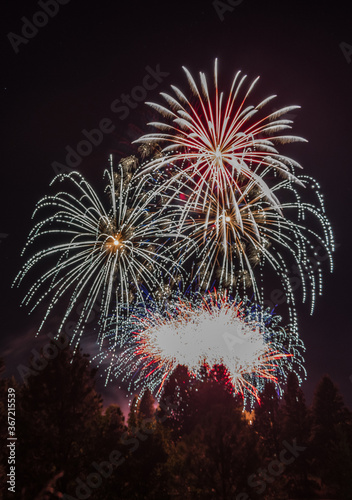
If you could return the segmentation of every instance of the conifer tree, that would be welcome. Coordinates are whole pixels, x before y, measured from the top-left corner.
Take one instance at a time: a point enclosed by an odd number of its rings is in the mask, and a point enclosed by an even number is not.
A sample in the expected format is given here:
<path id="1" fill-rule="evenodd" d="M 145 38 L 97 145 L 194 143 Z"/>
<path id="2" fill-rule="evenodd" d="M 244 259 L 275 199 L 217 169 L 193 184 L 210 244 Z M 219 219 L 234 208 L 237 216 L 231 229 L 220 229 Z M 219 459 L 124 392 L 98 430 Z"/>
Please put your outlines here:
<path id="1" fill-rule="evenodd" d="M 260 448 L 263 456 L 272 459 L 276 456 L 278 456 L 282 448 L 280 440 L 281 432 L 281 411 L 279 402 L 279 398 L 273 383 L 267 382 L 260 396 L 260 402 L 256 405 L 255 412 L 255 417 L 253 427 L 258 434 L 260 439 Z"/>
<path id="2" fill-rule="evenodd" d="M 310 424 L 308 412 L 303 391 L 300 386 L 297 376 L 294 372 L 290 372 L 287 378 L 287 383 L 283 398 L 282 413 L 281 441 L 291 443 L 296 442 L 299 447 L 306 447 L 308 451 L 308 441 L 310 433 Z M 312 490 L 308 480 L 308 474 L 309 466 L 307 461 L 308 457 L 305 449 L 299 456 L 285 469 L 286 489 L 295 497 L 302 494 L 306 495 Z"/>
<path id="3" fill-rule="evenodd" d="M 323 484 L 327 489 L 327 494 L 340 494 L 346 499 L 352 498 L 352 457 L 351 434 L 352 424 L 351 413 L 345 406 L 341 395 L 337 387 L 332 381 L 328 375 L 324 375 L 319 383 L 315 392 L 311 412 L 312 426 L 310 440 L 310 455 L 312 459 L 312 465 L 313 471 L 318 478 L 322 480 Z"/>
<path id="4" fill-rule="evenodd" d="M 43 356 L 37 363 L 42 362 L 43 369 L 27 379 L 27 385 L 23 385 L 17 397 L 18 405 L 16 428 L 18 439 L 18 444 L 16 469 L 18 474 L 18 489 L 23 491 L 23 499 L 33 499 L 52 478 L 63 472 L 56 485 L 62 492 L 67 492 L 78 475 L 83 473 L 90 465 L 97 442 L 95 438 L 98 434 L 101 419 L 102 401 L 95 389 L 95 380 L 96 370 L 91 368 L 87 356 L 78 351 L 75 356 L 67 346 L 62 350 L 56 350 L 57 356 L 47 361 Z"/>

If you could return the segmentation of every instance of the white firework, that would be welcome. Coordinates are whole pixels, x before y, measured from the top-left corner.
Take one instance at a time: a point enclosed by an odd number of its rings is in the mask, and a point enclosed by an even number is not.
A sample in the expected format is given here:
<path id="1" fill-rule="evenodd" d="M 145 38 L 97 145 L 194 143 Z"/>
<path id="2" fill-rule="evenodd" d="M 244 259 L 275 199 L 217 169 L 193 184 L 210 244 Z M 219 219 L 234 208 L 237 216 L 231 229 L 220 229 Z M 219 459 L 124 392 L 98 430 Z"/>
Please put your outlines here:
<path id="1" fill-rule="evenodd" d="M 104 171 L 108 179 L 109 208 L 106 208 L 90 184 L 77 172 L 56 176 L 52 183 L 69 183 L 70 192 L 60 191 L 51 196 L 46 196 L 38 202 L 33 217 L 45 211 L 50 213 L 37 222 L 31 232 L 25 248 L 47 242 L 48 246 L 29 258 L 14 281 L 18 286 L 27 274 L 42 263 L 47 263 L 48 269 L 32 284 L 22 303 L 32 306 L 32 310 L 49 298 L 49 304 L 40 327 L 39 332 L 55 306 L 66 298 L 68 303 L 58 330 L 60 332 L 76 305 L 81 307 L 75 331 L 79 339 L 94 307 L 98 304 L 100 311 L 100 331 L 103 335 L 110 321 L 120 325 L 119 317 L 124 311 L 127 316 L 133 299 L 143 300 L 142 285 L 151 292 L 159 287 L 164 276 L 172 278 L 172 273 L 177 267 L 163 243 L 175 236 L 172 232 L 176 222 L 162 210 L 158 211 L 153 202 L 156 191 L 148 192 L 148 183 L 145 177 L 136 183 L 127 178 L 122 167 L 115 176 L 112 169 Z M 169 247 L 173 248 L 173 243 L 169 241 Z"/>

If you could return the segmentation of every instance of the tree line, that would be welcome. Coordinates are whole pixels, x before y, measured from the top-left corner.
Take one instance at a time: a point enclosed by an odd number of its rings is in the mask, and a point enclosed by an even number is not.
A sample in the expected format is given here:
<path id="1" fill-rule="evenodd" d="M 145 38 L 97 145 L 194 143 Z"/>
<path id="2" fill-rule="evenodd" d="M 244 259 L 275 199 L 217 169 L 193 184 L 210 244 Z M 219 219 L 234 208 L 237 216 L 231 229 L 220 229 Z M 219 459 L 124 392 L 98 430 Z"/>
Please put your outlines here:
<path id="1" fill-rule="evenodd" d="M 200 499 L 204 500 L 297 499 L 352 499 L 352 413 L 345 405 L 337 387 L 326 374 L 317 385 L 312 405 L 308 407 L 295 374 L 289 375 L 283 398 L 279 398 L 274 385 L 267 382 L 253 411 L 244 411 L 242 398 L 234 394 L 226 370 L 221 366 L 214 367 L 209 373 L 205 369 L 200 380 L 191 379 L 185 367 L 179 366 L 166 383 L 158 404 L 147 389 L 140 399 L 134 398 L 126 422 L 120 407 L 113 404 L 104 409 L 102 398 L 95 389 L 97 370 L 91 367 L 88 356 L 79 351 L 75 356 L 68 346 L 40 372 L 19 385 L 14 379 L 1 378 L 0 426 L 1 430 L 0 470 L 2 498 L 28 500 L 78 499 L 107 500 L 137 500 Z M 16 390 L 16 494 L 8 490 L 8 450 L 7 393 L 9 386 Z"/>

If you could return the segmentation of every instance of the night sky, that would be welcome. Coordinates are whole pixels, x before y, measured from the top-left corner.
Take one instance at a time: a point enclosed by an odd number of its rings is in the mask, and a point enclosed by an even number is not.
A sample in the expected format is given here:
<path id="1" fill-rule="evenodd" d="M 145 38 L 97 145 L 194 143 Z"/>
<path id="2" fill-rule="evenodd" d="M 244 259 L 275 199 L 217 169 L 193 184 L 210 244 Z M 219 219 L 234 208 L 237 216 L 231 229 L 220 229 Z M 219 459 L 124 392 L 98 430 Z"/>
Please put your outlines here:
<path id="1" fill-rule="evenodd" d="M 296 103 L 302 107 L 295 115 L 293 133 L 307 138 L 309 142 L 282 146 L 280 151 L 303 164 L 305 174 L 315 177 L 322 186 L 327 214 L 332 223 L 337 246 L 333 275 L 324 265 L 324 295 L 318 299 L 314 314 L 310 317 L 308 304 L 298 307 L 300 334 L 306 345 L 305 359 L 308 377 L 303 386 L 309 403 L 317 382 L 327 372 L 339 387 L 347 404 L 352 408 L 351 247 L 351 156 L 349 150 L 351 141 L 352 25 L 350 13 L 345 2 L 295 2 L 243 0 L 213 4 L 211 0 L 199 2 L 119 2 L 115 1 L 85 2 L 81 0 L 62 1 L 58 12 L 47 20 L 36 13 L 43 9 L 37 1 L 4 2 L 1 23 L 3 61 L 0 91 L 2 103 L 2 144 L 0 233 L 1 299 L 1 328 L 0 351 L 5 360 L 8 375 L 18 375 L 18 364 L 28 362 L 31 350 L 46 341 L 45 332 L 56 328 L 54 318 L 38 341 L 34 337 L 43 309 L 30 316 L 19 305 L 26 288 L 11 289 L 11 283 L 24 261 L 20 254 L 31 226 L 31 215 L 37 200 L 48 192 L 50 182 L 55 174 L 52 163 L 65 163 L 67 145 L 74 149 L 85 138 L 81 131 L 96 128 L 103 122 L 107 128 L 102 141 L 76 168 L 96 187 L 102 188 L 102 175 L 110 152 L 128 151 L 125 144 L 148 129 L 144 124 L 149 117 L 143 101 L 127 112 L 115 112 L 122 94 L 138 93 L 134 87 L 144 85 L 146 75 L 160 70 L 159 83 L 148 91 L 144 100 L 161 102 L 158 92 L 168 92 L 172 83 L 187 92 L 188 85 L 181 66 L 186 66 L 194 76 L 201 70 L 212 80 L 214 58 L 219 58 L 220 87 L 227 91 L 238 69 L 249 75 L 248 83 L 260 74 L 260 81 L 253 95 L 254 101 L 277 93 L 273 108 Z M 115 383 L 104 392 L 105 400 L 125 404 L 126 398 Z M 41 26 L 36 33 L 22 26 L 34 17 Z M 93 351 L 94 335 L 88 336 L 84 348 Z"/>

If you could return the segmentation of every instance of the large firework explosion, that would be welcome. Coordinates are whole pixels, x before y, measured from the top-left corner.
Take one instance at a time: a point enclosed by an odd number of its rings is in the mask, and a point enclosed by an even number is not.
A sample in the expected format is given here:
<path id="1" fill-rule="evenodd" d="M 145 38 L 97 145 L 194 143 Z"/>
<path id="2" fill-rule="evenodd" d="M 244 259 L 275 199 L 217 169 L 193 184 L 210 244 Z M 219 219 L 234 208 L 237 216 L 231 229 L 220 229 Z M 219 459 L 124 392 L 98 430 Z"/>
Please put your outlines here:
<path id="1" fill-rule="evenodd" d="M 307 291 L 311 290 L 311 311 L 313 311 L 316 294 L 322 294 L 322 274 L 319 260 L 315 266 L 313 249 L 318 246 L 325 249 L 332 271 L 332 251 L 334 244 L 330 225 L 325 213 L 324 207 L 318 184 L 311 177 L 299 176 L 300 183 L 308 189 L 312 188 L 318 201 L 316 205 L 301 201 L 297 186 L 290 180 L 277 180 L 272 188 L 272 192 L 280 198 L 284 196 L 289 200 L 280 204 L 280 213 L 275 209 L 253 179 L 242 182 L 242 192 L 234 192 L 236 207 L 229 208 L 214 194 L 209 192 L 198 198 L 198 203 L 189 210 L 192 188 L 195 183 L 191 178 L 183 176 L 172 183 L 176 193 L 183 193 L 182 200 L 173 205 L 178 209 L 182 207 L 178 233 L 187 236 L 194 244 L 189 246 L 183 256 L 183 262 L 190 258 L 195 260 L 194 279 L 202 290 L 210 289 L 216 282 L 218 288 L 238 293 L 244 288 L 251 288 L 257 302 L 263 305 L 265 298 L 262 283 L 262 270 L 266 261 L 274 269 L 281 282 L 290 305 L 291 321 L 295 323 L 294 295 L 288 276 L 288 263 L 293 262 L 297 268 L 302 285 L 302 299 L 306 301 Z M 170 204 L 175 200 L 175 194 L 168 199 Z M 307 218 L 312 228 L 307 227 Z M 290 212 L 290 218 L 285 216 Z M 318 229 L 322 229 L 320 236 Z"/>
<path id="2" fill-rule="evenodd" d="M 51 196 L 46 196 L 38 202 L 33 217 L 44 212 L 40 221 L 36 223 L 30 234 L 24 251 L 39 240 L 48 242 L 48 246 L 30 257 L 16 278 L 15 283 L 20 284 L 27 274 L 44 261 L 49 268 L 32 284 L 22 303 L 32 305 L 32 311 L 50 295 L 49 305 L 38 331 L 39 332 L 56 304 L 67 297 L 68 304 L 57 333 L 59 333 L 75 307 L 81 302 L 79 317 L 74 333 L 78 334 L 77 343 L 94 306 L 99 302 L 100 316 L 100 331 L 102 339 L 111 322 L 120 325 L 119 315 L 128 316 L 130 303 L 144 298 L 141 288 L 142 284 L 151 291 L 158 288 L 163 275 L 172 278 L 172 271 L 178 267 L 171 256 L 172 242 L 169 246 L 162 244 L 173 237 L 176 221 L 155 206 L 156 191 L 149 191 L 146 179 L 134 183 L 130 172 L 131 162 L 126 159 L 119 167 L 117 172 L 104 171 L 108 180 L 107 191 L 108 208 L 106 208 L 92 187 L 79 173 L 61 174 L 55 177 L 52 184 L 59 182 L 69 186 L 71 192 L 60 191 Z M 54 238 L 58 242 L 54 245 L 50 245 Z"/>
<path id="3" fill-rule="evenodd" d="M 239 72 L 235 76 L 227 99 L 219 92 L 217 63 L 216 59 L 214 71 L 215 95 L 212 100 L 204 73 L 200 73 L 201 90 L 197 86 L 195 80 L 187 69 L 183 67 L 195 100 L 188 99 L 180 89 L 172 85 L 175 97 L 161 93 L 168 107 L 153 103 L 147 103 L 167 120 L 148 124 L 161 131 L 147 134 L 138 139 L 137 143 L 149 143 L 167 144 L 162 150 L 162 155 L 152 160 L 140 173 L 166 168 L 170 164 L 181 167 L 176 177 L 185 173 L 195 180 L 191 200 L 197 204 L 199 195 L 206 199 L 208 193 L 215 194 L 228 209 L 235 208 L 237 204 L 235 192 L 242 193 L 242 178 L 253 180 L 273 205 L 279 210 L 278 201 L 261 173 L 263 169 L 278 173 L 286 178 L 298 180 L 294 175 L 294 167 L 301 168 L 297 162 L 279 153 L 275 147 L 276 143 L 285 143 L 306 140 L 292 135 L 281 135 L 282 131 L 290 129 L 292 121 L 280 117 L 300 106 L 289 106 L 259 117 L 255 116 L 276 96 L 270 96 L 256 105 L 249 105 L 247 101 L 258 79 L 254 81 L 242 96 L 241 93 L 246 77 Z"/>
<path id="4" fill-rule="evenodd" d="M 152 124 L 157 130 L 138 139 L 141 161 L 134 156 L 121 159 L 116 170 L 107 171 L 109 205 L 107 209 L 88 182 L 77 173 L 57 176 L 53 182 L 69 182 L 72 192 L 61 191 L 40 201 L 35 211 L 52 211 L 32 229 L 27 245 L 38 244 L 46 238 L 57 238 L 55 244 L 37 252 L 26 263 L 15 281 L 19 284 L 31 270 L 51 258 L 55 261 L 31 287 L 24 300 L 33 309 L 51 297 L 40 329 L 57 303 L 67 297 L 68 303 L 59 328 L 59 333 L 79 299 L 83 304 L 76 330 L 78 341 L 96 300 L 101 301 L 100 345 L 109 336 L 114 353 L 109 372 L 137 382 L 159 394 L 165 380 L 179 364 L 184 364 L 195 378 L 202 368 L 224 365 L 230 374 L 235 392 L 249 393 L 254 398 L 265 380 L 276 381 L 280 390 L 287 371 L 303 365 L 300 350 L 304 347 L 298 338 L 295 299 L 288 272 L 289 263 L 294 263 L 298 270 L 303 302 L 310 292 L 312 309 L 316 294 L 322 291 L 322 273 L 315 255 L 317 246 L 324 248 L 332 266 L 333 238 L 318 185 L 312 178 L 294 173 L 300 164 L 276 150 L 276 145 L 305 140 L 282 132 L 291 128 L 291 121 L 282 117 L 297 106 L 289 106 L 267 114 L 263 110 L 275 95 L 253 105 L 248 102 L 257 79 L 243 92 L 245 79 L 239 72 L 234 78 L 227 100 L 219 90 L 217 61 L 214 76 L 214 93 L 210 91 L 204 73 L 200 74 L 200 89 L 189 71 L 185 70 L 194 98 L 188 98 L 177 87 L 172 87 L 175 97 L 162 93 L 168 107 L 149 104 L 166 119 Z M 289 322 L 288 328 L 278 327 L 276 316 L 264 309 L 267 288 L 264 275 L 266 261 L 280 279 L 286 299 Z M 175 293 L 188 289 L 198 290 L 201 300 L 195 300 L 192 294 L 174 302 Z M 300 189 L 310 186 L 318 201 L 303 201 Z M 217 296 L 206 294 L 215 287 L 220 291 Z M 225 342 L 227 333 L 237 340 L 233 343 Z"/>
<path id="5" fill-rule="evenodd" d="M 239 303 L 226 295 L 214 291 L 203 296 L 196 294 L 188 298 L 181 296 L 175 297 L 162 306 L 154 304 L 144 315 L 132 316 L 130 320 L 130 334 L 116 360 L 114 344 L 112 347 L 113 363 L 108 370 L 109 378 L 113 375 L 129 382 L 130 391 L 142 388 L 142 393 L 145 388 L 156 394 L 160 393 L 166 380 L 172 375 L 178 365 L 184 365 L 193 377 L 201 377 L 204 367 L 209 371 L 220 365 L 225 366 L 235 393 L 240 393 L 247 399 L 256 398 L 264 383 L 269 380 L 276 383 L 280 392 L 288 372 L 294 370 L 301 371 L 303 359 L 300 352 L 305 348 L 297 335 L 279 325 L 280 317 L 248 301 Z M 100 361 L 109 355 L 103 353 Z"/>

